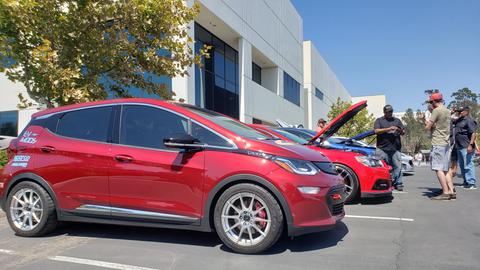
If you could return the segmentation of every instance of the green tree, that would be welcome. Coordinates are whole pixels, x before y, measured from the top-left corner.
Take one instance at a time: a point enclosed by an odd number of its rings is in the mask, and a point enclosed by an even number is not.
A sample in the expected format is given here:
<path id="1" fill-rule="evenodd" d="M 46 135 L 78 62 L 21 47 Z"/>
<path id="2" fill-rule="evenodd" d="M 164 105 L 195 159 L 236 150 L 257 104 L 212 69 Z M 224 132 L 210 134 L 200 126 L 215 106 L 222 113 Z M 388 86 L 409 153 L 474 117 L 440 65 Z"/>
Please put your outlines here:
<path id="1" fill-rule="evenodd" d="M 419 109 L 415 112 L 409 108 L 401 119 L 405 126 L 405 133 L 402 137 L 402 143 L 403 151 L 410 153 L 416 153 L 421 150 L 428 149 L 432 146 L 431 145 L 430 139 L 425 131 L 424 126 L 425 126 L 423 113 Z"/>
<path id="2" fill-rule="evenodd" d="M 0 72 L 5 72 L 10 80 L 23 83 L 32 99 L 49 107 L 107 98 L 108 91 L 119 97 L 130 97 L 130 88 L 139 88 L 149 94 L 154 94 L 164 99 L 170 99 L 175 94 L 155 77 L 161 75 L 170 77 L 187 75 L 187 67 L 199 62 L 201 55 L 195 55 L 190 45 L 193 41 L 188 34 L 188 25 L 199 12 L 199 6 L 188 7 L 183 0 L 105 0 L 101 1 L 87 0 L 82 1 L 66 0 L 0 0 Z"/>
<path id="3" fill-rule="evenodd" d="M 373 129 L 373 124 L 375 119 L 373 115 L 368 113 L 369 112 L 365 109 L 359 112 L 354 118 L 346 123 L 337 133 L 338 136 L 351 137 L 366 131 Z M 332 104 L 331 108 L 327 116 L 331 122 L 332 120 L 345 110 L 353 104 L 350 102 L 342 101 L 339 97 L 336 102 L 336 103 Z"/>
<path id="4" fill-rule="evenodd" d="M 479 106 L 478 101 L 479 95 L 467 87 L 465 87 L 461 89 L 456 90 L 458 91 L 453 92 L 451 96 L 453 99 L 448 105 L 449 108 L 455 108 L 469 106 L 470 108 L 470 112 L 471 116 L 475 118 L 478 122 L 479 118 Z"/>

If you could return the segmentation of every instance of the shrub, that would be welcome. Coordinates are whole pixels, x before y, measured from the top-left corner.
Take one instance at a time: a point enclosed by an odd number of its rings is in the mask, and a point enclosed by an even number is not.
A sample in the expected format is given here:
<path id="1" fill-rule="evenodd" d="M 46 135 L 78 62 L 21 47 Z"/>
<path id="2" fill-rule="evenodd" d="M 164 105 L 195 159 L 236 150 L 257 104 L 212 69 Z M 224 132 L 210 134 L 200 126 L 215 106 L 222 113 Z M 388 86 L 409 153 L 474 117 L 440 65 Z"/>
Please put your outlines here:
<path id="1" fill-rule="evenodd" d="M 0 150 L 0 168 L 2 168 L 8 161 L 7 154 L 6 150 Z"/>

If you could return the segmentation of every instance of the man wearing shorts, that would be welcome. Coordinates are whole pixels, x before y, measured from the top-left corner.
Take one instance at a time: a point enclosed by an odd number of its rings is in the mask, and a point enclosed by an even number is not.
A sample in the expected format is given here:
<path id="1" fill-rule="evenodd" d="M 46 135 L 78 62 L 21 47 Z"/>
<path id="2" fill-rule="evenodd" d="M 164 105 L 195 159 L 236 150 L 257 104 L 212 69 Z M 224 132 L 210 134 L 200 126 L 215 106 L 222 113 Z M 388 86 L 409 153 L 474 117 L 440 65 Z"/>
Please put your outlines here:
<path id="1" fill-rule="evenodd" d="M 429 102 L 433 105 L 433 110 L 430 118 L 426 125 L 426 130 L 431 132 L 432 136 L 431 167 L 434 172 L 435 170 L 439 182 L 442 188 L 442 194 L 431 198 L 434 200 L 449 200 L 454 197 L 453 184 L 452 179 L 448 173 L 450 166 L 450 128 L 451 114 L 449 109 L 444 106 L 443 97 L 441 93 L 433 93 L 430 97 Z"/>

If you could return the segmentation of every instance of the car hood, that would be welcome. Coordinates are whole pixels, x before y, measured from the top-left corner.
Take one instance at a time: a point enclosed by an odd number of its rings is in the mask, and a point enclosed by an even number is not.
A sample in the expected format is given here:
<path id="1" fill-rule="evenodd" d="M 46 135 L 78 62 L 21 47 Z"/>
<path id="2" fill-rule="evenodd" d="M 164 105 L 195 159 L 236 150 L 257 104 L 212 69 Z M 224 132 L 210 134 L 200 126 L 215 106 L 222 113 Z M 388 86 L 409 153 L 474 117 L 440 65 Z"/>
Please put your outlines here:
<path id="1" fill-rule="evenodd" d="M 363 140 L 365 138 L 375 135 L 375 131 L 373 129 L 368 131 L 367 131 L 359 134 L 350 138 L 352 140 L 358 140 L 356 141 Z"/>
<path id="2" fill-rule="evenodd" d="M 321 130 L 313 137 L 310 140 L 310 142 L 313 142 L 319 138 L 321 138 L 323 141 L 335 134 L 338 130 L 356 115 L 363 109 L 367 106 L 367 101 L 365 100 L 354 104 L 340 114 L 336 117 L 326 126 Z"/>

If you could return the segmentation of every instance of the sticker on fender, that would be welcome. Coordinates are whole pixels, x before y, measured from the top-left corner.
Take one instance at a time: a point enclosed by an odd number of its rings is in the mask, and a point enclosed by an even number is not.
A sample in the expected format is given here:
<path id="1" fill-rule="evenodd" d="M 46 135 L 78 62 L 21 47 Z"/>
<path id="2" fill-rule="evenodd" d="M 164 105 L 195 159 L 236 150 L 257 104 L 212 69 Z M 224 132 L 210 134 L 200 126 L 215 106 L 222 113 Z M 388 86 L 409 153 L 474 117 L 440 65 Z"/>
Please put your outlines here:
<path id="1" fill-rule="evenodd" d="M 13 161 L 11 165 L 13 167 L 21 167 L 26 168 L 28 165 L 29 159 L 30 161 L 30 156 L 26 155 L 16 155 L 18 156 L 14 156 Z"/>
<path id="2" fill-rule="evenodd" d="M 35 144 L 37 141 L 36 136 L 39 135 L 30 131 L 26 131 L 23 135 L 21 139 L 20 138 L 20 142 L 30 144 Z"/>

